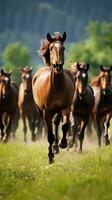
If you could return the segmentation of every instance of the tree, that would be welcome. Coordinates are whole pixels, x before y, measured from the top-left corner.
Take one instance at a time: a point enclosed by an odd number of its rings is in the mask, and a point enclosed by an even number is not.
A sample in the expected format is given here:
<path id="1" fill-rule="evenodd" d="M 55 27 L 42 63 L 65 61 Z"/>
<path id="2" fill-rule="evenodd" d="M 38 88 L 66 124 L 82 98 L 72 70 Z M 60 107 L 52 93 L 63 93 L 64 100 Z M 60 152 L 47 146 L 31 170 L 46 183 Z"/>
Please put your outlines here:
<path id="1" fill-rule="evenodd" d="M 87 40 L 82 41 L 77 44 L 74 43 L 72 44 L 68 47 L 67 58 L 65 65 L 66 66 L 70 66 L 70 63 L 77 62 L 88 62 L 90 65 L 91 66 L 90 75 L 91 78 L 98 73 L 99 69 L 99 65 L 102 65 L 100 64 L 107 66 L 112 64 L 112 35 L 110 34 L 112 31 L 112 23 L 109 24 L 105 23 L 100 24 L 97 22 L 91 22 L 89 26 L 88 27 L 89 36 Z"/>
<path id="2" fill-rule="evenodd" d="M 5 48 L 2 54 L 3 64 L 3 68 L 8 71 L 12 70 L 13 72 L 13 76 L 12 74 L 13 80 L 15 80 L 18 84 L 20 81 L 20 68 L 25 66 L 30 65 L 31 58 L 30 53 L 28 49 L 28 48 L 22 46 L 20 42 L 15 42 L 17 43 L 10 44 Z"/>

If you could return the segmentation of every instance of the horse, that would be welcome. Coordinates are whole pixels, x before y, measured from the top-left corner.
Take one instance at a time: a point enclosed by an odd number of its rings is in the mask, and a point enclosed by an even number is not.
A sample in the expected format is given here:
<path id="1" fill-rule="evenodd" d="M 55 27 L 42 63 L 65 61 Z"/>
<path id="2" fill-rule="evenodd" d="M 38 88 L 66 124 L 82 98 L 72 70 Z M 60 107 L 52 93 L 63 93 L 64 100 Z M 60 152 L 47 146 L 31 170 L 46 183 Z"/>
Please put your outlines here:
<path id="1" fill-rule="evenodd" d="M 16 120 L 15 127 L 13 123 L 14 121 L 14 115 L 15 117 L 18 109 L 18 103 L 17 105 L 18 99 L 18 87 L 16 83 L 12 81 L 11 80 L 10 75 L 11 77 L 12 72 L 6 72 L 2 69 L 1 68 L 0 81 L 0 120 L 1 136 L 1 140 L 5 142 L 5 143 L 9 141 L 8 140 L 11 132 L 11 130 L 14 134 L 17 128 L 18 123 Z M 5 131 L 4 133 L 4 129 L 5 127 Z"/>
<path id="2" fill-rule="evenodd" d="M 100 74 L 94 78 L 93 79 L 90 84 L 94 92 L 95 100 L 95 102 L 92 113 L 92 119 L 94 123 L 94 127 L 95 127 L 97 132 L 98 142 L 99 148 L 101 145 L 101 140 L 103 130 L 104 132 L 104 141 L 105 145 L 111 144 L 110 143 L 109 128 L 110 124 L 110 120 L 112 116 L 112 95 L 111 80 L 111 76 L 112 66 L 111 66 L 108 68 L 101 65 L 100 68 Z"/>
<path id="3" fill-rule="evenodd" d="M 70 115 L 71 121 L 72 139 L 72 146 L 73 146 L 78 149 L 76 149 L 78 153 L 82 153 L 82 147 L 84 136 L 85 129 L 87 126 L 89 119 L 91 115 L 94 104 L 94 94 L 92 89 L 88 83 L 88 76 L 89 64 L 85 63 L 76 63 L 74 69 L 72 68 L 71 72 L 73 76 L 74 80 L 75 87 L 75 91 L 71 108 L 71 117 Z"/>
<path id="4" fill-rule="evenodd" d="M 38 135 L 39 133 L 39 127 L 42 127 L 42 122 L 41 118 L 37 113 L 36 107 L 34 101 L 32 91 L 32 67 L 27 66 L 21 69 L 21 73 L 22 83 L 20 85 L 19 90 L 18 105 L 21 119 L 22 119 L 23 124 L 24 142 L 27 142 L 27 136 L 26 138 L 27 130 L 27 125 L 26 120 L 28 120 L 29 127 L 31 132 L 31 140 L 34 141 L 36 140 L 36 135 L 35 131 L 37 127 L 38 129 Z"/>
<path id="5" fill-rule="evenodd" d="M 67 141 L 66 136 L 69 126 L 69 120 L 70 110 L 74 92 L 74 85 L 71 74 L 68 70 L 63 69 L 64 61 L 64 42 L 66 38 L 66 33 L 64 32 L 62 36 L 60 33 L 55 33 L 55 37 L 52 37 L 48 32 L 47 34 L 48 46 L 47 51 L 44 51 L 45 60 L 46 60 L 49 66 L 45 66 L 39 69 L 35 74 L 33 78 L 32 84 L 33 92 L 34 99 L 39 111 L 43 116 L 46 123 L 47 131 L 47 139 L 49 144 L 48 151 L 48 156 L 49 162 L 50 164 L 54 162 L 54 157 L 53 146 L 54 140 L 56 144 L 58 147 L 58 142 L 57 129 L 60 122 L 60 116 L 62 116 L 62 131 L 63 133 L 62 138 L 60 144 L 59 143 L 60 148 L 66 148 L 67 146 Z M 52 126 L 54 115 L 58 115 L 58 120 L 56 116 L 56 123 L 55 130 L 53 135 L 53 126 Z"/>

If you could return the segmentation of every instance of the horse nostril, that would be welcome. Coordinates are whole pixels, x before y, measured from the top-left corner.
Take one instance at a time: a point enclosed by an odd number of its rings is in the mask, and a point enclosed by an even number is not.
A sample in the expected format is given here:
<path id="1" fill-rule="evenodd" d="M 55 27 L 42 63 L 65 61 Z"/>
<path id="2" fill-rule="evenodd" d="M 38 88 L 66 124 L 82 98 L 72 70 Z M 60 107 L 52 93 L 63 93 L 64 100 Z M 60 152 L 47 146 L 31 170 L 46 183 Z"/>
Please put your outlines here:
<path id="1" fill-rule="evenodd" d="M 102 91 L 103 95 L 106 95 L 106 90 L 104 88 Z"/>

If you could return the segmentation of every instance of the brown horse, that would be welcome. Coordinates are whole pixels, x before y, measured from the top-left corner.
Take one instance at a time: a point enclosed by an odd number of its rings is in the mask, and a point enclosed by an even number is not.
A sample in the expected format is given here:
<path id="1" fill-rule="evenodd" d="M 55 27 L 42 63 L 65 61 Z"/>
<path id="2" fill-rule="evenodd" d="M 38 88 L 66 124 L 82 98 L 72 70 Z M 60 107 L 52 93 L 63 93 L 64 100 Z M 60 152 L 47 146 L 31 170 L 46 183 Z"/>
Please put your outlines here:
<path id="1" fill-rule="evenodd" d="M 7 73 L 6 71 L 5 73 L 3 69 L 1 69 L 0 82 L 0 120 L 1 136 L 1 140 L 4 140 L 2 141 L 7 142 L 9 138 L 10 134 L 12 130 L 13 124 L 13 118 L 16 113 L 18 108 L 18 103 L 17 105 L 18 99 L 18 88 L 15 82 L 11 81 L 10 78 L 12 72 Z M 6 129 L 4 134 L 4 128 Z M 7 117 L 7 121 L 6 119 Z"/>
<path id="2" fill-rule="evenodd" d="M 100 67 L 101 71 L 99 75 L 92 80 L 91 85 L 92 88 L 94 92 L 95 100 L 95 104 L 93 110 L 93 119 L 96 130 L 97 128 L 98 143 L 100 147 L 101 145 L 102 130 L 103 132 L 104 130 L 105 145 L 106 145 L 110 144 L 109 135 L 109 129 L 108 131 L 110 124 L 110 120 L 112 116 L 112 96 L 111 81 L 111 76 L 112 66 L 108 68 L 106 68 L 101 65 Z"/>
<path id="3" fill-rule="evenodd" d="M 27 125 L 26 120 L 28 120 L 29 126 L 31 133 L 31 137 L 32 141 L 35 141 L 36 137 L 35 131 L 37 127 L 37 123 L 41 125 L 41 118 L 37 117 L 37 112 L 33 97 L 32 90 L 32 68 L 27 66 L 21 69 L 22 83 L 20 84 L 19 93 L 18 104 L 20 113 L 20 117 L 22 118 L 23 125 L 24 139 L 25 143 L 27 140 L 26 136 L 27 130 Z"/>
<path id="4" fill-rule="evenodd" d="M 84 137 L 84 132 L 89 120 L 90 115 L 91 115 L 94 104 L 94 94 L 92 89 L 88 84 L 88 74 L 89 64 L 81 63 L 76 63 L 74 71 L 73 68 L 71 72 L 73 75 L 75 86 L 75 91 L 72 105 L 71 114 L 71 126 L 73 137 L 73 146 L 74 144 L 77 148 L 77 152 L 82 152 L 82 145 Z M 77 142 L 78 140 L 78 144 Z"/>
<path id="5" fill-rule="evenodd" d="M 51 37 L 51 36 L 48 32 L 47 37 L 48 43 L 49 43 L 47 51 L 44 52 L 45 59 L 49 62 L 49 67 L 44 67 L 38 70 L 34 76 L 32 81 L 33 87 L 33 94 L 35 102 L 41 113 L 43 113 L 44 118 L 47 126 L 47 131 L 49 146 L 49 154 L 48 152 L 49 159 L 49 163 L 52 163 L 54 160 L 54 156 L 53 149 L 52 149 L 54 141 L 54 137 L 52 123 L 53 118 L 57 113 L 61 115 L 63 119 L 62 129 L 63 133 L 62 139 L 60 143 L 60 147 L 62 148 L 66 148 L 67 147 L 67 143 L 66 134 L 69 127 L 69 119 L 70 107 L 71 105 L 74 92 L 74 86 L 73 82 L 72 77 L 69 71 L 63 69 L 64 59 L 64 46 L 63 44 L 66 38 L 66 33 L 64 33 L 62 37 L 60 33 L 56 33 L 55 37 Z M 58 122 L 57 127 L 59 124 Z"/>

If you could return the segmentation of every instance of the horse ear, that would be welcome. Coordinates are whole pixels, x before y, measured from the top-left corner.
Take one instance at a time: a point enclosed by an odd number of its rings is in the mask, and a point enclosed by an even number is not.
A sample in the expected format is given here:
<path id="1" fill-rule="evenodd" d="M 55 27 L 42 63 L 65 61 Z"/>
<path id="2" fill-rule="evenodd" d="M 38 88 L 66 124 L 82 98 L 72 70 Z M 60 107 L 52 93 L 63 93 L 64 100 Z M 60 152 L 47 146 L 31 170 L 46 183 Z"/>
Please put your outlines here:
<path id="1" fill-rule="evenodd" d="M 8 74 L 9 74 L 10 77 L 12 73 L 12 72 L 11 70 Z"/>
<path id="2" fill-rule="evenodd" d="M 66 32 L 63 33 L 62 41 L 63 43 L 66 39 L 66 35 L 67 36 Z"/>
<path id="3" fill-rule="evenodd" d="M 54 41 L 53 40 L 50 34 L 48 32 L 47 35 L 47 40 L 50 42 Z"/>
<path id="4" fill-rule="evenodd" d="M 32 67 L 31 68 L 30 66 L 29 71 L 32 72 Z"/>
<path id="5" fill-rule="evenodd" d="M 80 71 L 80 65 L 81 64 L 77 63 L 76 66 L 79 71 Z"/>
<path id="6" fill-rule="evenodd" d="M 4 75 L 5 73 L 3 69 L 1 69 L 1 75 Z"/>
<path id="7" fill-rule="evenodd" d="M 112 64 L 110 67 L 110 71 L 112 71 Z"/>
<path id="8" fill-rule="evenodd" d="M 86 70 L 89 70 L 89 63 L 87 63 L 86 66 Z"/>
<path id="9" fill-rule="evenodd" d="M 100 70 L 103 71 L 104 71 L 104 69 L 102 65 L 100 65 Z"/>

